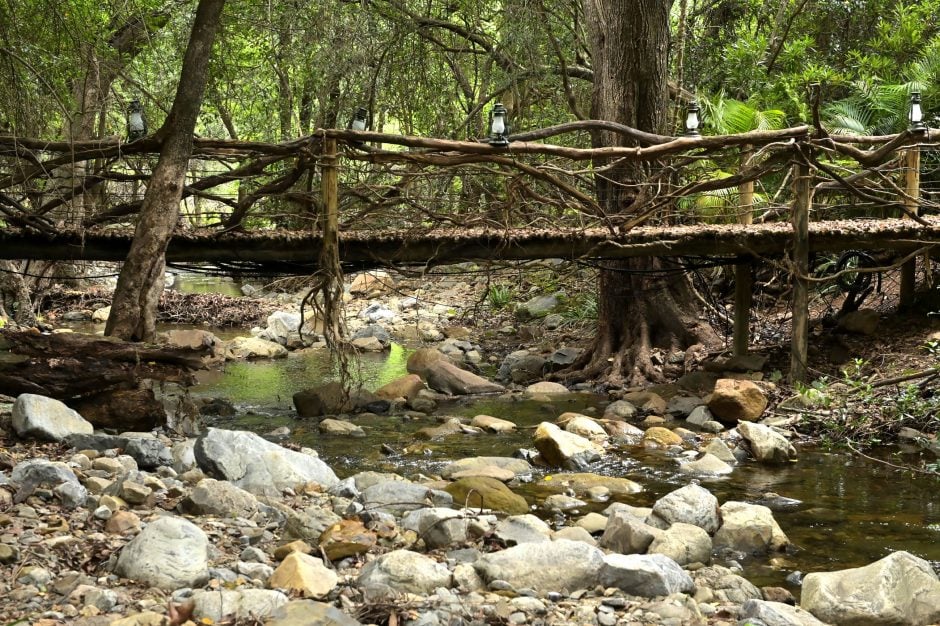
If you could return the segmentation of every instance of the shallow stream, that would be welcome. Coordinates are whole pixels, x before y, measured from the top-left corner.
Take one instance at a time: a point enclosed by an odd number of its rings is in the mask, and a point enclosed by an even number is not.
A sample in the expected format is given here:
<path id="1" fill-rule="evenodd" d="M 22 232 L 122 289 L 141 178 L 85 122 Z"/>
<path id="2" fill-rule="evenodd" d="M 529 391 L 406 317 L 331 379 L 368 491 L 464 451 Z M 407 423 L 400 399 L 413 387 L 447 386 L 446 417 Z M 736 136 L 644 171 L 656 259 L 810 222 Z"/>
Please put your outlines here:
<path id="1" fill-rule="evenodd" d="M 853 454 L 802 447 L 796 464 L 775 468 L 744 462 L 728 477 L 700 481 L 722 501 L 739 500 L 759 503 L 767 491 L 801 501 L 798 505 L 776 509 L 773 515 L 796 548 L 790 553 L 744 561 L 745 576 L 757 585 L 785 585 L 798 595 L 798 588 L 784 581 L 788 573 L 833 570 L 867 564 L 897 550 L 905 550 L 931 561 L 940 569 L 940 482 L 936 477 L 902 471 Z M 219 418 L 212 425 L 267 433 L 282 425 L 291 428 L 291 440 L 316 449 L 341 477 L 365 470 L 394 471 L 406 476 L 433 475 L 452 460 L 469 456 L 510 456 L 520 448 L 532 448 L 532 430 L 540 421 L 552 421 L 565 410 L 601 415 L 605 398 L 582 394 L 563 395 L 549 404 L 529 400 L 487 398 L 441 406 L 437 415 L 473 416 L 482 413 L 514 421 L 520 429 L 513 435 L 457 435 L 438 442 L 416 442 L 413 432 L 438 423 L 437 416 L 419 420 L 385 416 L 352 418 L 368 433 L 364 439 L 319 434 L 316 421 L 296 419 L 291 398 L 294 393 L 332 379 L 334 375 L 325 352 L 308 350 L 277 361 L 229 362 L 224 371 L 205 374 L 193 394 L 227 399 L 239 409 L 235 418 Z M 632 505 L 648 506 L 663 495 L 690 482 L 689 476 L 678 473 L 675 457 L 629 446 L 617 448 L 591 472 L 629 478 L 644 486 L 644 492 L 621 498 Z M 407 351 L 396 345 L 388 355 L 366 355 L 357 364 L 357 375 L 370 390 L 404 374 Z M 549 493 L 543 472 L 536 471 L 532 481 L 515 489 L 535 505 Z M 892 448 L 874 452 L 874 456 L 894 463 L 916 465 L 919 457 Z M 603 509 L 607 504 L 592 504 L 581 512 Z M 388 455 L 382 452 L 383 443 L 396 452 Z"/>

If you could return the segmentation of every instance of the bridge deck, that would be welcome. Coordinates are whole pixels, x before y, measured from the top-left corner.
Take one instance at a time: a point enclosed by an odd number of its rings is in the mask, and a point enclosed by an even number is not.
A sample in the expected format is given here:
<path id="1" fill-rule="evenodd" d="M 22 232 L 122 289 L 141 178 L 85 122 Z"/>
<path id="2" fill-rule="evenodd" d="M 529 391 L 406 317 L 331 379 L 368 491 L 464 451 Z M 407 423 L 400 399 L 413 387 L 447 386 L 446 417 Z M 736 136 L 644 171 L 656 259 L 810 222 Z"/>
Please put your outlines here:
<path id="1" fill-rule="evenodd" d="M 616 236 L 605 230 L 454 230 L 369 232 L 357 231 L 340 233 L 340 257 L 350 268 L 400 264 L 442 264 L 466 261 L 560 258 L 573 259 L 609 259 L 642 256 L 725 256 L 772 255 L 782 253 L 792 243 L 793 231 L 789 222 L 749 225 L 702 225 L 661 228 L 641 227 Z M 273 231 L 251 234 L 183 231 L 173 236 L 166 254 L 168 262 L 252 263 L 257 265 L 312 267 L 318 257 L 323 240 L 314 234 L 290 231 Z M 940 217 L 928 217 L 924 225 L 908 219 L 847 220 L 810 223 L 810 243 L 812 251 L 835 251 L 855 248 L 911 250 L 940 243 Z M 8 228 L 0 231 L 0 258 L 19 259 L 123 261 L 130 247 L 131 232 L 64 231 L 52 235 Z"/>

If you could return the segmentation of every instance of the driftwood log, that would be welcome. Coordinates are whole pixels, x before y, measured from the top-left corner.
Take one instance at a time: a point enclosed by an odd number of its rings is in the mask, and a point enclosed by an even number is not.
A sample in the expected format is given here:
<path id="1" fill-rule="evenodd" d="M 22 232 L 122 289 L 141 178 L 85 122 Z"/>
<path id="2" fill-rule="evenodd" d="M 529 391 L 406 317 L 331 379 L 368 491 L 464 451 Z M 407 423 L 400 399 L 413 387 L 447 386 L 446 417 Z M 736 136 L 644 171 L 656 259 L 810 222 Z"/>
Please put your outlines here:
<path id="1" fill-rule="evenodd" d="M 208 348 L 200 349 L 169 347 L 124 342 L 102 337 L 72 333 L 46 334 L 33 331 L 14 331 L 0 330 L 0 348 L 9 349 L 9 354 L 0 353 L 0 394 L 14 396 L 24 393 L 31 393 L 58 399 L 75 408 L 96 426 L 121 428 L 127 430 L 148 429 L 165 420 L 165 410 L 144 381 L 178 383 L 186 387 L 193 383 L 193 371 L 207 367 L 202 357 L 208 354 Z"/>

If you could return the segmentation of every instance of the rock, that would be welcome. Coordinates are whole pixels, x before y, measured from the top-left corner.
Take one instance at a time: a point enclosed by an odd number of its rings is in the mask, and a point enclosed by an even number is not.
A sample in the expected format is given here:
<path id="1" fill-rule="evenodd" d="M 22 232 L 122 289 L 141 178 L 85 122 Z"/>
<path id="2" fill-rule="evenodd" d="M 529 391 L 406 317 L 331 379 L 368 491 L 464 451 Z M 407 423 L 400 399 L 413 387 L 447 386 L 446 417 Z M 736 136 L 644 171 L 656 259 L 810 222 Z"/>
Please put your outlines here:
<path id="1" fill-rule="evenodd" d="M 564 420 L 563 426 L 566 431 L 586 438 L 596 442 L 602 442 L 608 440 L 608 435 L 604 427 L 595 420 L 587 416 L 578 414 L 571 414 L 570 419 Z M 564 417 L 569 414 L 560 415 L 559 422 Z"/>
<path id="2" fill-rule="evenodd" d="M 622 554 L 628 554 L 645 553 L 653 541 L 661 535 L 664 531 L 646 524 L 643 520 L 625 510 L 616 510 L 609 517 L 599 544 L 603 548 Z"/>
<path id="3" fill-rule="evenodd" d="M 6 544 L 0 544 L 0 564 L 8 565 L 17 562 L 19 559 L 19 552 L 17 547 Z"/>
<path id="4" fill-rule="evenodd" d="M 15 497 L 16 501 L 24 500 L 39 487 L 52 487 L 55 493 L 67 508 L 75 508 L 84 505 L 87 495 L 87 491 L 79 482 L 78 478 L 65 463 L 48 461 L 43 459 L 34 459 L 21 462 L 14 466 L 11 475 L 12 484 L 19 486 Z"/>
<path id="5" fill-rule="evenodd" d="M 559 383 L 547 381 L 543 381 L 528 385 L 525 390 L 528 395 L 538 395 L 545 394 L 549 395 L 570 393 L 567 387 Z"/>
<path id="6" fill-rule="evenodd" d="M 703 400 L 696 396 L 675 395 L 668 400 L 665 412 L 678 418 L 686 418 L 696 408 L 704 405 Z"/>
<path id="7" fill-rule="evenodd" d="M 522 321 L 526 321 L 544 317 L 554 312 L 557 308 L 561 306 L 561 300 L 558 294 L 536 296 L 525 302 L 517 306 L 515 313 L 516 318 Z"/>
<path id="8" fill-rule="evenodd" d="M 549 541 L 552 533 L 551 528 L 541 519 L 531 514 L 511 516 L 499 521 L 493 532 L 493 537 L 508 546 L 519 545 L 525 543 L 535 543 Z"/>
<path id="9" fill-rule="evenodd" d="M 476 415 L 471 422 L 472 426 L 494 433 L 506 433 L 515 431 L 516 427 L 515 423 L 510 421 L 486 415 Z"/>
<path id="10" fill-rule="evenodd" d="M 721 526 L 714 536 L 715 547 L 738 551 L 751 555 L 760 555 L 768 552 L 783 550 L 790 542 L 773 517 L 771 510 L 765 506 L 727 500 L 720 508 L 723 521 Z"/>
<path id="11" fill-rule="evenodd" d="M 243 359 L 263 359 L 284 358 L 288 355 L 288 351 L 285 347 L 278 343 L 257 337 L 238 337 L 229 341 L 225 344 L 224 353 L 226 360 Z"/>
<path id="12" fill-rule="evenodd" d="M 700 476 L 713 476 L 726 475 L 733 472 L 733 468 L 724 461 L 711 454 L 707 453 L 700 458 L 696 460 L 681 464 L 679 468 L 680 472 Z"/>
<path id="13" fill-rule="evenodd" d="M 197 587 L 208 581 L 208 538 L 197 526 L 181 518 L 167 516 L 158 518 L 149 524 L 122 549 L 115 568 L 115 573 L 122 577 L 141 582 L 170 591 L 183 587 Z"/>
<path id="14" fill-rule="evenodd" d="M 262 339 L 268 340 L 289 348 L 297 348 L 305 344 L 301 334 L 301 315 L 297 313 L 284 311 L 276 311 L 267 317 L 265 330 L 258 337 Z"/>
<path id="15" fill-rule="evenodd" d="M 624 394 L 623 399 L 648 412 L 657 415 L 664 415 L 667 407 L 667 403 L 665 399 L 657 393 L 646 390 L 641 391 L 635 391 Z"/>
<path id="16" fill-rule="evenodd" d="M 542 594 L 551 591 L 589 589 L 597 584 L 604 559 L 602 551 L 583 542 L 563 540 L 534 543 L 525 543 L 497 552 L 485 554 L 474 563 L 474 568 L 486 583 L 496 580 L 506 581 L 516 589 L 528 588 Z"/>
<path id="17" fill-rule="evenodd" d="M 331 510 L 312 504 L 299 511 L 281 505 L 277 507 L 287 518 L 284 528 L 283 537 L 287 539 L 300 539 L 315 542 L 319 541 L 325 531 L 330 527 L 341 522 L 341 518 Z"/>
<path id="18" fill-rule="evenodd" d="M 464 433 L 464 427 L 458 418 L 452 418 L 439 425 L 422 428 L 414 433 L 415 440 L 432 441 L 443 439 L 451 436 Z"/>
<path id="19" fill-rule="evenodd" d="M 119 510 L 112 513 L 105 525 L 105 531 L 110 534 L 119 535 L 123 535 L 127 533 L 136 532 L 141 528 L 141 521 L 139 516 L 132 512 Z"/>
<path id="20" fill-rule="evenodd" d="M 581 472 L 583 473 L 565 473 L 549 474 L 545 476 L 539 486 L 546 489 L 561 491 L 571 489 L 577 496 L 588 497 L 592 489 L 599 487 L 605 487 L 611 495 L 620 496 L 643 492 L 642 486 L 629 479 L 612 476 L 607 476 L 591 473 Z"/>
<path id="21" fill-rule="evenodd" d="M 484 466 L 474 469 L 470 469 L 454 473 L 451 479 L 456 480 L 464 478 L 484 477 L 497 480 L 503 482 L 510 482 L 515 478 L 515 474 L 511 471 L 500 468 L 496 466 L 491 465 L 489 466 Z"/>
<path id="22" fill-rule="evenodd" d="M 124 453 L 133 458 L 140 469 L 148 470 L 152 470 L 162 466 L 171 466 L 173 462 L 171 450 L 159 440 L 151 437 L 145 438 L 130 438 L 124 448 Z"/>
<path id="23" fill-rule="evenodd" d="M 183 441 L 175 443 L 171 451 L 172 460 L 172 467 L 177 473 L 181 474 L 195 468 L 197 464 L 194 451 L 196 439 L 188 439 Z"/>
<path id="24" fill-rule="evenodd" d="M 876 333 L 880 319 L 880 315 L 876 310 L 866 308 L 850 312 L 842 316 L 838 322 L 838 327 L 846 332 L 871 336 Z"/>
<path id="25" fill-rule="evenodd" d="M 649 554 L 660 554 L 668 557 L 681 566 L 693 563 L 709 563 L 711 559 L 712 541 L 708 533 L 700 527 L 679 522 L 674 524 L 654 538 L 648 549 Z"/>
<path id="26" fill-rule="evenodd" d="M 671 524 L 679 522 L 691 524 L 701 527 L 709 534 L 713 534 L 720 527 L 720 513 L 717 498 L 704 488 L 696 484 L 689 484 L 662 497 L 654 504 L 652 514 L 648 522 L 652 525 L 666 529 Z"/>
<path id="27" fill-rule="evenodd" d="M 750 599 L 763 599 L 760 590 L 746 579 L 736 574 L 726 567 L 713 565 L 698 569 L 693 573 L 695 584 L 698 589 L 707 589 L 711 591 L 715 600 L 739 605 Z"/>
<path id="28" fill-rule="evenodd" d="M 160 343 L 173 347 L 184 348 L 196 350 L 205 350 L 204 360 L 211 362 L 222 360 L 224 356 L 224 342 L 212 333 L 208 331 L 199 329 L 174 329 L 158 334 Z"/>
<path id="29" fill-rule="evenodd" d="M 800 608 L 781 603 L 754 599 L 749 599 L 742 605 L 739 617 L 745 620 L 758 620 L 766 626 L 827 626 L 823 623 L 810 613 Z"/>
<path id="30" fill-rule="evenodd" d="M 514 493 L 502 482 L 492 478 L 482 477 L 460 478 L 449 485 L 445 489 L 459 506 L 466 506 L 470 508 L 480 508 L 503 512 L 511 515 L 522 514 L 528 512 L 528 504 L 524 498 Z"/>
<path id="31" fill-rule="evenodd" d="M 715 419 L 708 407 L 703 405 L 695 407 L 686 418 L 686 422 L 700 427 L 707 422 Z"/>
<path id="32" fill-rule="evenodd" d="M 47 441 L 61 441 L 71 434 L 79 433 L 88 434 L 93 433 L 94 427 L 77 412 L 58 400 L 35 394 L 20 394 L 14 402 L 12 409 L 12 427 L 19 436 L 35 438 Z"/>
<path id="33" fill-rule="evenodd" d="M 638 411 L 636 406 L 632 403 L 626 400 L 617 400 L 606 407 L 604 413 L 605 417 L 610 417 L 627 420 L 632 419 L 636 416 Z"/>
<path id="34" fill-rule="evenodd" d="M 784 436 L 769 426 L 755 423 L 741 422 L 738 426 L 738 431 L 750 444 L 751 452 L 759 462 L 772 464 L 786 463 L 797 460 L 796 450 Z"/>
<path id="35" fill-rule="evenodd" d="M 230 431 L 211 428 L 197 439 L 194 450 L 195 456 L 201 469 L 209 475 L 232 483 L 256 495 L 279 496 L 284 489 L 293 488 L 302 483 L 314 482 L 328 488 L 338 483 L 338 479 L 330 467 L 321 460 L 310 455 L 289 450 L 268 441 L 253 433 L 242 431 Z"/>
<path id="36" fill-rule="evenodd" d="M 362 490 L 362 502 L 366 509 L 386 512 L 396 516 L 400 516 L 409 511 L 431 505 L 435 506 L 452 507 L 453 499 L 449 493 L 420 485 L 400 480 L 389 480 L 372 485 Z"/>
<path id="37" fill-rule="evenodd" d="M 266 626 L 361 626 L 360 622 L 350 617 L 338 609 L 329 604 L 310 600 L 297 600 L 292 601 L 278 609 L 271 618 L 265 622 Z"/>
<path id="38" fill-rule="evenodd" d="M 640 555 L 609 554 L 603 558 L 603 565 L 600 572 L 600 583 L 606 587 L 615 587 L 629 594 L 645 597 L 665 596 L 674 593 L 687 593 L 693 589 L 693 582 L 690 576 L 672 560 L 660 554 Z"/>
<path id="39" fill-rule="evenodd" d="M 492 466 L 513 472 L 516 477 L 525 477 L 531 475 L 533 471 L 532 467 L 526 460 L 512 457 L 492 457 L 483 456 L 479 457 L 471 457 L 460 459 L 451 463 L 443 468 L 440 473 L 443 478 L 449 480 L 454 479 L 457 473 Z"/>
<path id="40" fill-rule="evenodd" d="M 545 374 L 547 362 L 545 358 L 539 355 L 526 353 L 524 356 L 510 360 L 512 355 L 507 356 L 507 360 L 503 362 L 508 364 L 508 375 L 502 378 L 503 380 L 507 379 L 516 384 L 527 384 L 541 380 Z M 502 372 L 502 366 L 499 371 Z"/>
<path id="41" fill-rule="evenodd" d="M 110 315 L 111 306 L 105 306 L 95 310 L 92 315 L 92 321 L 98 323 L 106 323 Z"/>
<path id="42" fill-rule="evenodd" d="M 668 428 L 657 426 L 653 426 L 646 430 L 643 437 L 643 442 L 651 442 L 663 447 L 667 447 L 677 445 L 681 446 L 683 443 L 683 439 Z"/>
<path id="43" fill-rule="evenodd" d="M 453 395 L 464 395 L 494 393 L 505 391 L 504 387 L 458 367 L 448 361 L 442 359 L 429 364 L 423 376 L 430 388 L 436 391 Z"/>
<path id="44" fill-rule="evenodd" d="M 637 444 L 642 438 L 645 431 L 625 421 L 616 418 L 614 419 L 602 419 L 600 420 L 606 431 L 613 440 L 618 443 Z"/>
<path id="45" fill-rule="evenodd" d="M 542 508 L 549 511 L 555 511 L 559 512 L 572 511 L 587 506 L 586 502 L 575 497 L 564 494 L 554 494 L 545 498 L 542 504 Z"/>
<path id="46" fill-rule="evenodd" d="M 429 550 L 448 548 L 465 543 L 468 539 L 469 522 L 462 512 L 450 508 L 433 507 L 416 510 L 408 513 L 402 520 L 402 527 L 407 530 L 412 530 L 422 539 Z"/>
<path id="47" fill-rule="evenodd" d="M 431 366 L 440 361 L 445 361 L 450 362 L 447 356 L 438 350 L 433 348 L 419 348 L 410 355 L 406 363 L 406 368 L 409 373 L 417 375 L 423 379 L 426 379 Z"/>
<path id="48" fill-rule="evenodd" d="M 358 586 L 366 591 L 371 596 L 383 596 L 392 593 L 430 594 L 438 587 L 450 588 L 452 580 L 451 574 L 446 565 L 439 563 L 428 557 L 418 553 L 406 550 L 396 550 L 380 556 L 367 564 L 361 569 L 358 579 Z"/>
<path id="49" fill-rule="evenodd" d="M 107 391 L 87 398 L 70 400 L 71 406 L 80 413 L 93 425 L 100 428 L 112 428 L 144 432 L 167 423 L 167 413 L 164 404 L 157 399 L 152 389 L 135 389 Z"/>
<path id="50" fill-rule="evenodd" d="M 164 626 L 167 620 L 165 615 L 151 611 L 146 611 L 118 619 L 107 621 L 108 626 Z"/>
<path id="51" fill-rule="evenodd" d="M 355 331 L 350 338 L 350 341 L 354 347 L 368 351 L 382 351 L 388 349 L 391 345 L 392 341 L 389 333 L 383 326 L 376 324 L 369 324 Z"/>
<path id="52" fill-rule="evenodd" d="M 548 370 L 552 372 L 558 371 L 574 363 L 581 353 L 580 349 L 572 347 L 566 347 L 555 350 L 548 358 L 547 363 Z M 548 318 L 546 318 L 546 328 L 549 328 L 548 323 Z"/>
<path id="53" fill-rule="evenodd" d="M 337 574 L 331 569 L 324 566 L 321 559 L 298 552 L 293 552 L 286 556 L 268 581 L 269 587 L 287 590 L 290 593 L 296 593 L 306 597 L 321 599 L 331 592 L 338 584 Z"/>
<path id="54" fill-rule="evenodd" d="M 354 519 L 344 519 L 326 529 L 319 538 L 319 544 L 328 559 L 332 562 L 351 556 L 367 552 L 377 543 L 377 534 L 367 529 L 361 521 Z"/>
<path id="55" fill-rule="evenodd" d="M 733 425 L 739 422 L 752 422 L 757 420 L 766 408 L 768 401 L 761 389 L 755 383 L 746 380 L 728 379 L 720 379 L 715 383 L 715 387 L 706 405 L 712 413 L 720 422 Z"/>
<path id="56" fill-rule="evenodd" d="M 737 460 L 732 451 L 722 439 L 718 438 L 713 438 L 707 443 L 703 449 L 705 453 L 712 455 L 717 458 L 726 463 L 733 464 L 737 462 Z"/>
<path id="57" fill-rule="evenodd" d="M 387 272 L 380 270 L 370 270 L 356 275 L 353 279 L 349 289 L 350 293 L 354 295 L 366 295 L 377 291 L 381 292 L 394 287 L 395 283 L 394 279 Z"/>
<path id="58" fill-rule="evenodd" d="M 356 437 L 365 437 L 366 433 L 361 427 L 346 420 L 340 420 L 331 418 L 327 418 L 319 422 L 318 429 L 321 433 L 330 435 Z"/>
<path id="59" fill-rule="evenodd" d="M 552 540 L 564 540 L 579 541 L 595 547 L 598 543 L 587 530 L 583 528 L 575 526 L 567 526 L 554 532 L 552 536 Z"/>
<path id="60" fill-rule="evenodd" d="M 277 610 L 288 603 L 288 597 L 277 590 L 247 589 L 234 590 L 220 589 L 211 591 L 198 590 L 194 592 L 191 598 L 193 605 L 192 617 L 204 624 L 218 623 L 229 619 L 238 623 L 247 622 L 256 622 L 273 616 Z"/>
<path id="61" fill-rule="evenodd" d="M 200 481 L 191 492 L 180 504 L 180 510 L 185 513 L 193 515 L 213 515 L 223 518 L 240 517 L 251 518 L 258 510 L 259 504 L 254 495 L 228 482 L 207 478 Z"/>
<path id="62" fill-rule="evenodd" d="M 420 391 L 426 389 L 424 381 L 416 374 L 408 374 L 392 381 L 384 385 L 374 392 L 377 397 L 389 400 L 394 400 L 398 398 L 404 398 L 408 403 L 415 399 Z"/>
<path id="63" fill-rule="evenodd" d="M 276 560 L 280 561 L 293 552 L 299 552 L 305 554 L 309 554 L 314 550 L 309 544 L 302 540 L 295 540 L 281 545 L 276 548 L 273 554 Z"/>
<path id="64" fill-rule="evenodd" d="M 293 402 L 299 417 L 305 418 L 316 417 L 369 410 L 373 412 L 385 412 L 388 408 L 389 402 L 364 389 L 346 389 L 339 381 L 332 381 L 316 387 L 298 392 L 293 395 Z M 372 404 L 381 404 L 374 408 Z"/>
<path id="65" fill-rule="evenodd" d="M 603 453 L 603 448 L 585 438 L 562 430 L 557 426 L 548 422 L 541 422 L 534 433 L 534 444 L 544 459 L 549 465 L 566 467 L 577 469 L 588 463 L 599 459 Z"/>
<path id="66" fill-rule="evenodd" d="M 838 626 L 868 626 L 896 624 L 923 626 L 940 622 L 940 581 L 929 562 L 902 550 L 866 566 L 833 572 L 813 573 L 804 576 L 800 606 L 822 621 Z"/>

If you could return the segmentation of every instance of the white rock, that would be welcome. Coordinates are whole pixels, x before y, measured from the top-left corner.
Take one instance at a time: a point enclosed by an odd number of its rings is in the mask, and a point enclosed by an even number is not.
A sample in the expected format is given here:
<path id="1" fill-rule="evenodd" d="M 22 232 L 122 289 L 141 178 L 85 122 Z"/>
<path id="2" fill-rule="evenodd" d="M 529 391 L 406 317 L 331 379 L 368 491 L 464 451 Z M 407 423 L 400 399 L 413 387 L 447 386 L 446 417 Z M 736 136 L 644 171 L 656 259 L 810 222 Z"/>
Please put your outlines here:
<path id="1" fill-rule="evenodd" d="M 81 415 L 58 400 L 35 394 L 21 394 L 15 399 L 12 410 L 12 425 L 17 434 L 23 437 L 31 437 L 49 441 L 61 441 L 71 434 L 91 434 L 94 430 L 93 425 L 84 419 Z"/>
<path id="2" fill-rule="evenodd" d="M 208 539 L 201 529 L 184 519 L 166 515 L 150 523 L 122 549 L 114 571 L 120 576 L 167 590 L 174 590 L 181 587 L 197 587 L 208 581 Z"/>

